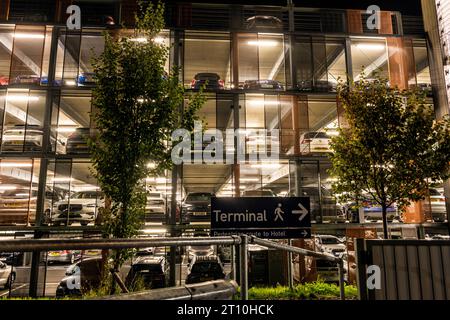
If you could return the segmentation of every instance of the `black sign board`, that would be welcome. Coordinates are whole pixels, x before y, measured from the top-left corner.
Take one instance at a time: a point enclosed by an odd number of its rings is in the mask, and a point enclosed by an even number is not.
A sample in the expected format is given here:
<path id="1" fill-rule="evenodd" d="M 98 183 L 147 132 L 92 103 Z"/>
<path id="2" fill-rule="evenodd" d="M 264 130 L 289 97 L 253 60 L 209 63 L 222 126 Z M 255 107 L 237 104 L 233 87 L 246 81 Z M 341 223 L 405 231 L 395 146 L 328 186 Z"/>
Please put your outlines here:
<path id="1" fill-rule="evenodd" d="M 218 236 L 242 234 L 254 235 L 262 238 L 277 239 L 300 238 L 308 238 L 311 236 L 310 209 L 310 199 L 307 197 L 251 197 L 229 198 L 219 198 L 213 197 L 211 201 L 211 236 Z"/>

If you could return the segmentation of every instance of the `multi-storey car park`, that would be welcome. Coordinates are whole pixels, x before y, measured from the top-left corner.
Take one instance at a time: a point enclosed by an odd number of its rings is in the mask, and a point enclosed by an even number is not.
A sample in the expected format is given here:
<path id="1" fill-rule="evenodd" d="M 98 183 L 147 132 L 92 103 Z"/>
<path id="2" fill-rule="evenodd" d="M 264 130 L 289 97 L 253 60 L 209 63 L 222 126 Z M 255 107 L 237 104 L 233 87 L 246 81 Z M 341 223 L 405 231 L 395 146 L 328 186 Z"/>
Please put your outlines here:
<path id="1" fill-rule="evenodd" d="M 167 72 L 174 66 L 181 66 L 180 78 L 188 93 L 208 79 L 207 100 L 199 114 L 206 119 L 208 128 L 242 130 L 246 131 L 245 148 L 247 157 L 273 138 L 260 129 L 278 130 L 279 160 L 267 163 L 259 161 L 229 164 L 186 164 L 178 166 L 175 174 L 146 178 L 149 193 L 144 234 L 166 234 L 171 208 L 176 208 L 175 223 L 186 228 L 196 224 L 207 229 L 208 200 L 211 195 L 228 197 L 253 196 L 310 196 L 313 232 L 344 236 L 356 228 L 382 229 L 376 214 L 355 214 L 336 202 L 331 192 L 331 180 L 328 175 L 329 140 L 344 120 L 336 92 L 338 80 L 358 80 L 363 66 L 369 78 L 377 69 L 391 84 L 402 89 L 417 87 L 425 91 L 429 101 L 439 111 L 445 107 L 435 94 L 439 84 L 435 84 L 422 16 L 381 8 L 379 29 L 370 29 L 366 22 L 369 16 L 363 7 L 336 9 L 292 6 L 217 4 L 183 2 L 176 4 L 169 2 L 166 6 L 166 28 L 157 39 L 170 47 L 170 56 L 165 66 Z M 91 93 L 94 86 L 91 58 L 103 50 L 103 31 L 117 32 L 122 22 L 127 29 L 119 31 L 132 36 L 135 1 L 105 1 L 97 2 L 0 0 L 0 229 L 4 236 L 33 235 L 36 231 L 40 236 L 96 234 L 99 209 L 105 204 L 102 194 L 91 174 L 89 152 L 85 140 L 96 129 L 92 119 Z M 428 199 L 416 204 L 406 213 L 393 214 L 392 232 L 400 235 L 407 229 L 418 235 L 448 233 L 445 183 L 434 186 Z M 81 6 L 82 30 L 68 30 L 66 9 L 69 4 Z M 184 205 L 189 193 L 194 199 L 188 210 Z M 177 193 L 172 197 L 172 186 L 175 182 Z"/>

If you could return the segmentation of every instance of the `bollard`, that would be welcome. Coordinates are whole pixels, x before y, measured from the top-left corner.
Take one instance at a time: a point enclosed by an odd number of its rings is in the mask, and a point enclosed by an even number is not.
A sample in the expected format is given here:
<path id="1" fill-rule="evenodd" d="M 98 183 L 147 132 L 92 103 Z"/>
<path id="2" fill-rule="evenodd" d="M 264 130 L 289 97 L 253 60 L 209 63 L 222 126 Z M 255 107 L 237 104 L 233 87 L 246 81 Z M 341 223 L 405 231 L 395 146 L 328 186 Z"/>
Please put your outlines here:
<path id="1" fill-rule="evenodd" d="M 240 257 L 240 294 L 241 300 L 248 300 L 248 236 L 246 235 L 242 235 L 241 238 L 240 251 L 239 249 Z"/>

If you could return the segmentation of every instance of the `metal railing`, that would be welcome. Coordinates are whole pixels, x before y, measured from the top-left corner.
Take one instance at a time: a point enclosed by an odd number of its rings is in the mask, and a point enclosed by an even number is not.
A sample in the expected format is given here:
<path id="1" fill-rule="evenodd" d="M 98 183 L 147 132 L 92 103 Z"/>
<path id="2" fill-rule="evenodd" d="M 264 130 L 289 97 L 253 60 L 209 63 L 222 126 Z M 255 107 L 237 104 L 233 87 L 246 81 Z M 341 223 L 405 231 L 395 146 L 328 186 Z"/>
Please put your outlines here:
<path id="1" fill-rule="evenodd" d="M 227 245 L 239 247 L 239 256 L 240 294 L 241 300 L 248 300 L 248 244 L 255 244 L 296 254 L 329 260 L 338 264 L 339 274 L 340 300 L 345 300 L 344 287 L 344 277 L 343 260 L 330 254 L 313 251 L 258 238 L 253 236 L 243 235 L 239 236 L 211 237 L 188 238 L 184 237 L 157 238 L 145 239 L 40 239 L 18 240 L 6 240 L 0 242 L 0 252 L 35 252 L 59 250 L 77 250 L 100 249 L 119 249 L 140 248 L 165 246 L 214 245 Z M 288 282 L 292 284 L 292 279 Z"/>

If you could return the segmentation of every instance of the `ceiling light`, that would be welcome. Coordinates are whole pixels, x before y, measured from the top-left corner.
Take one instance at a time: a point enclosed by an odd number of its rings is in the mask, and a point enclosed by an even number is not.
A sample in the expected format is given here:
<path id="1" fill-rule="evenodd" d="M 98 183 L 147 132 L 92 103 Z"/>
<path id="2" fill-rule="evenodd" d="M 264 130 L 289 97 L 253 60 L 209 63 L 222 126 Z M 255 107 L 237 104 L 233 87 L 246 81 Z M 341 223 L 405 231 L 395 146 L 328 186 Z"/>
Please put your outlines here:
<path id="1" fill-rule="evenodd" d="M 261 163 L 259 164 L 253 164 L 249 167 L 253 168 L 268 169 L 275 169 L 280 167 L 281 165 L 277 163 Z"/>
<path id="2" fill-rule="evenodd" d="M 359 49 L 366 50 L 383 50 L 385 49 L 385 45 L 380 43 L 359 43 L 355 46 Z"/>
<path id="3" fill-rule="evenodd" d="M 21 196 L 22 197 L 29 196 L 29 193 L 18 193 L 14 195 L 17 196 Z"/>
<path id="4" fill-rule="evenodd" d="M 257 40 L 255 41 L 248 41 L 247 44 L 249 45 L 253 45 L 261 47 L 274 47 L 279 45 L 280 44 L 276 41 L 272 40 Z"/>
<path id="5" fill-rule="evenodd" d="M 163 44 L 165 42 L 165 38 L 161 37 L 157 37 L 152 40 L 156 43 Z"/>
<path id="6" fill-rule="evenodd" d="M 17 187 L 12 185 L 0 185 L 0 190 L 4 191 L 7 190 L 13 190 L 17 189 Z"/>
<path id="7" fill-rule="evenodd" d="M 258 182 L 261 180 L 258 178 L 240 178 L 240 181 L 243 182 Z"/>
<path id="8" fill-rule="evenodd" d="M 150 162 L 147 164 L 147 168 L 153 169 L 156 168 L 156 164 L 154 162 Z"/>
<path id="9" fill-rule="evenodd" d="M 66 80 L 65 83 L 65 85 L 70 86 L 75 86 L 76 84 L 77 83 L 73 80 Z"/>
<path id="10" fill-rule="evenodd" d="M 278 106 L 279 102 L 278 101 L 274 101 L 256 100 L 248 100 L 247 103 L 250 106 L 255 106 L 253 107 L 262 106 Z"/>
<path id="11" fill-rule="evenodd" d="M 69 182 L 73 181 L 73 178 L 67 177 L 61 177 L 57 178 L 53 178 L 52 181 L 53 182 Z"/>
<path id="12" fill-rule="evenodd" d="M 21 102 L 38 101 L 39 99 L 40 98 L 36 96 L 20 95 L 11 95 L 9 93 L 6 97 L 6 101 L 9 102 Z"/>
<path id="13" fill-rule="evenodd" d="M 71 133 L 75 132 L 77 127 L 61 127 L 61 126 L 57 128 L 57 132 L 62 133 Z"/>
<path id="14" fill-rule="evenodd" d="M 12 36 L 15 38 L 20 39 L 43 39 L 46 37 L 42 34 L 24 33 L 16 33 Z"/>
<path id="15" fill-rule="evenodd" d="M 7 162 L 0 162 L 0 167 L 6 168 L 25 167 L 32 167 L 32 164 L 30 163 L 25 163 Z"/>

